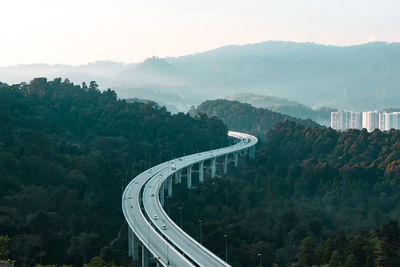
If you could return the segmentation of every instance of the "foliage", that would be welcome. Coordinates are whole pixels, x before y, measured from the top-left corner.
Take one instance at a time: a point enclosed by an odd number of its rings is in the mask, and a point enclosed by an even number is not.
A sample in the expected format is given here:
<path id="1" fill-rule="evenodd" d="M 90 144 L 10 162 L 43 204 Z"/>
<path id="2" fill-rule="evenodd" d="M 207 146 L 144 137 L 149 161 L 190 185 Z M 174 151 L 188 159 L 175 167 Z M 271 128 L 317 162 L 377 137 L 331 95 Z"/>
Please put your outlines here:
<path id="1" fill-rule="evenodd" d="M 6 235 L 0 235 L 0 263 L 5 263 L 10 265 L 14 265 L 15 261 L 10 259 L 9 256 L 9 242 L 10 240 L 8 236 Z"/>
<path id="2" fill-rule="evenodd" d="M 296 256 L 297 263 L 292 264 L 291 266 L 311 266 L 311 263 L 330 267 L 341 266 L 351 267 L 364 266 L 387 266 L 385 267 L 397 266 L 400 261 L 400 247 L 396 240 L 396 236 L 392 236 L 391 233 L 381 233 L 389 228 L 396 232 L 400 230 L 397 221 L 392 220 L 383 226 L 369 232 L 364 231 L 360 234 L 353 236 L 349 236 L 343 235 L 343 232 L 336 232 L 325 242 L 320 244 L 318 249 L 316 249 L 316 242 L 309 237 L 302 240 L 302 244 Z M 303 246 L 306 243 L 314 245 L 309 245 L 306 254 Z M 307 257 L 312 255 L 308 252 L 313 252 L 313 257 Z M 303 261 L 306 257 L 307 261 Z M 338 239 L 342 241 L 337 242 Z"/>
<path id="3" fill-rule="evenodd" d="M 89 263 L 84 265 L 84 267 L 119 267 L 112 261 L 107 262 L 100 257 L 98 256 L 94 256 L 89 262 Z"/>
<path id="4" fill-rule="evenodd" d="M 219 120 L 205 116 L 194 118 L 181 113 L 173 116 L 163 108 L 156 107 L 152 104 L 130 103 L 119 99 L 113 90 L 100 91 L 96 82 L 92 81 L 87 85 L 75 85 L 67 80 L 55 79 L 49 82 L 44 78 L 36 78 L 28 84 L 24 83 L 10 86 L 2 84 L 0 90 L 0 233 L 10 236 L 10 256 L 15 259 L 17 265 L 32 266 L 38 263 L 45 264 L 70 264 L 76 266 L 81 266 L 95 256 L 101 254 L 102 248 L 110 247 L 112 259 L 118 264 L 128 263 L 125 220 L 120 209 L 120 199 L 123 188 L 132 178 L 149 167 L 177 156 L 227 144 L 226 126 Z"/>
<path id="5" fill-rule="evenodd" d="M 8 258 L 9 252 L 9 237 L 6 235 L 0 235 L 0 260 L 6 260 Z"/>

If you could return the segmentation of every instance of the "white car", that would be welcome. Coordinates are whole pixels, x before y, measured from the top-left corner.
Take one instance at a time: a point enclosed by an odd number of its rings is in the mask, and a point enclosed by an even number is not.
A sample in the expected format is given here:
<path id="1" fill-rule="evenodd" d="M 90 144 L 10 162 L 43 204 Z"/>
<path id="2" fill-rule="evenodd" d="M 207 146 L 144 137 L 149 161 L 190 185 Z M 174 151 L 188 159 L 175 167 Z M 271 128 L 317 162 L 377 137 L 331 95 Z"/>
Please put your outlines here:
<path id="1" fill-rule="evenodd" d="M 162 225 L 162 229 L 165 230 L 167 229 L 167 227 L 164 223 L 164 225 Z"/>
<path id="2" fill-rule="evenodd" d="M 155 195 L 154 191 L 151 195 L 151 196 L 155 196 Z"/>
<path id="3" fill-rule="evenodd" d="M 154 220 L 157 220 L 159 218 L 157 217 L 159 216 L 155 215 L 153 216 Z"/>
<path id="4" fill-rule="evenodd" d="M 176 170 L 176 166 L 174 165 L 172 165 L 171 169 L 174 170 Z"/>

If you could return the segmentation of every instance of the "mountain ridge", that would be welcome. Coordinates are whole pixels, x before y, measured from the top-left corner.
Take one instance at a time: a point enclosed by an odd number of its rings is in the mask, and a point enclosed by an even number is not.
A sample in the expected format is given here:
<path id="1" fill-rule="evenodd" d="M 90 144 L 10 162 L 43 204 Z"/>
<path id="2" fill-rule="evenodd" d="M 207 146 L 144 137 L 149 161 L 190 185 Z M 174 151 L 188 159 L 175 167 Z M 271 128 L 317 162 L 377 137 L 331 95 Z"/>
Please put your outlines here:
<path id="1" fill-rule="evenodd" d="M 35 77 L 46 77 L 50 79 L 67 76 L 75 83 L 91 80 L 96 80 L 106 88 L 112 88 L 122 97 L 132 97 L 149 98 L 157 102 L 165 102 L 162 96 L 158 97 L 152 92 L 147 95 L 146 88 L 174 96 L 166 104 L 180 107 L 180 111 L 186 111 L 193 105 L 197 105 L 208 99 L 222 98 L 227 95 L 246 93 L 252 93 L 292 99 L 310 107 L 321 106 L 359 111 L 374 109 L 396 108 L 400 102 L 400 43 L 375 42 L 349 46 L 338 46 L 278 41 L 269 41 L 253 44 L 224 46 L 216 49 L 179 57 L 151 58 L 141 63 L 129 64 L 106 61 L 77 66 L 57 65 L 26 65 L 0 68 L 1 80 L 10 84 L 33 79 Z"/>

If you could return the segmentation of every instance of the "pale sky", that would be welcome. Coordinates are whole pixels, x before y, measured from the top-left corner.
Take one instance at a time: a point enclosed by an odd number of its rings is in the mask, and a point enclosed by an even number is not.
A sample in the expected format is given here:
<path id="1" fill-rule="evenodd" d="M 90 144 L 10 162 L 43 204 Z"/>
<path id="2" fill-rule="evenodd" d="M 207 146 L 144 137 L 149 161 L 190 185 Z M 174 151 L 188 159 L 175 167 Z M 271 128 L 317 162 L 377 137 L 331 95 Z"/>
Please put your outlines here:
<path id="1" fill-rule="evenodd" d="M 141 61 L 151 56 L 170 57 L 190 54 L 232 44 L 243 44 L 274 40 L 279 40 L 337 45 L 343 46 L 375 41 L 400 42 L 400 0 L 203 0 L 33 0 L 0 0 L 0 66 L 20 64 L 45 63 L 51 64 L 58 63 L 76 65 L 101 60 L 110 60 L 128 63 Z"/>

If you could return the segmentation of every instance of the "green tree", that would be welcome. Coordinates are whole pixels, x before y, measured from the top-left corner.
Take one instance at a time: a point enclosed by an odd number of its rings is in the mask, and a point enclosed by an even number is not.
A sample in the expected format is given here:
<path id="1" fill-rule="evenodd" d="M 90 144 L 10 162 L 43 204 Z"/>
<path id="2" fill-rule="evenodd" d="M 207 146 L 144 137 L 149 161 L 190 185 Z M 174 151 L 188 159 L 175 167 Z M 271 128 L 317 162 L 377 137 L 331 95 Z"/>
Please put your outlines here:
<path id="1" fill-rule="evenodd" d="M 88 233 L 82 232 L 77 236 L 73 238 L 72 237 L 71 246 L 69 252 L 70 255 L 74 254 L 79 255 L 83 257 L 83 262 L 86 263 L 87 261 L 87 257 L 93 255 L 93 254 L 96 250 L 96 246 L 98 238 L 98 235 L 94 233 Z"/>
<path id="2" fill-rule="evenodd" d="M 376 244 L 374 251 L 375 265 L 378 267 L 383 267 L 390 266 L 388 265 L 390 261 L 389 257 L 386 252 L 385 249 L 384 241 L 379 240 Z"/>
<path id="3" fill-rule="evenodd" d="M 346 259 L 344 266 L 345 267 L 356 267 L 361 266 L 360 263 L 353 254 L 349 254 Z"/>
<path id="4" fill-rule="evenodd" d="M 329 267 L 341 267 L 342 265 L 342 258 L 338 251 L 336 249 L 331 255 L 329 262 Z"/>
<path id="5" fill-rule="evenodd" d="M 10 240 L 8 236 L 6 235 L 0 235 L 0 261 L 3 261 L 8 260 L 9 252 L 9 242 Z"/>
<path id="6" fill-rule="evenodd" d="M 300 263 L 306 266 L 311 266 L 315 264 L 318 264 L 317 253 L 316 255 L 317 244 L 312 238 L 308 237 L 301 241 L 301 245 L 299 249 L 299 251 L 296 256 L 299 262 Z"/>
<path id="7" fill-rule="evenodd" d="M 105 267 L 107 266 L 105 261 L 100 257 L 98 256 L 96 256 L 92 258 L 91 259 L 88 264 L 83 265 L 86 267 Z"/>

